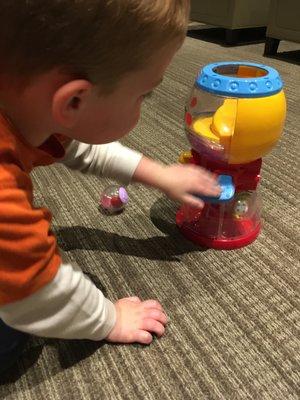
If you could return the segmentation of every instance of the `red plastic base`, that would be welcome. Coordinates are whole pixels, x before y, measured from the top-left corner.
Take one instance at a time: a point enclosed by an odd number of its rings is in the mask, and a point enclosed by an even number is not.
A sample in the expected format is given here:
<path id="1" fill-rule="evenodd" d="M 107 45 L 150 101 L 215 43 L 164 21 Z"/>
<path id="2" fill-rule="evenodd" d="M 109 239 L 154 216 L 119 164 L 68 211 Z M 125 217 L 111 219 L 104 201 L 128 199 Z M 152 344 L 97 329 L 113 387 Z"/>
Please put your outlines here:
<path id="1" fill-rule="evenodd" d="M 244 225 L 248 226 L 250 230 L 244 229 L 243 233 L 239 236 L 228 238 L 221 237 L 219 238 L 214 238 L 205 236 L 204 232 L 196 231 L 191 228 L 188 223 L 182 223 L 182 213 L 180 209 L 176 216 L 176 222 L 179 229 L 184 236 L 188 239 L 200 246 L 210 248 L 222 250 L 231 250 L 241 248 L 246 246 L 253 242 L 258 236 L 261 230 L 261 223 L 257 224 L 253 229 L 253 224 L 251 220 L 244 221 Z M 206 222 L 209 224 L 209 221 Z"/>
<path id="2" fill-rule="evenodd" d="M 182 227 L 179 228 L 183 235 L 188 239 L 192 241 L 200 246 L 210 248 L 221 250 L 231 250 L 241 248 L 246 246 L 253 242 L 258 236 L 262 226 L 258 226 L 256 230 L 253 231 L 246 236 L 238 238 L 232 239 L 219 239 L 217 238 L 213 239 L 202 236 Z"/>

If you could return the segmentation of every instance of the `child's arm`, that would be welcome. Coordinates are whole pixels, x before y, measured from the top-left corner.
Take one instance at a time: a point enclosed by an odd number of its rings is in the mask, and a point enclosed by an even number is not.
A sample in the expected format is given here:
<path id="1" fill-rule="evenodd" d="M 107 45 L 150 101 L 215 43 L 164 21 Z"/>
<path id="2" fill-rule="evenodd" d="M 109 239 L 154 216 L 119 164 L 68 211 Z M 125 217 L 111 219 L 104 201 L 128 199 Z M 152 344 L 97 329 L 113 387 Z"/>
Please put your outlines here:
<path id="1" fill-rule="evenodd" d="M 69 146 L 63 163 L 71 168 L 80 170 L 86 173 L 90 173 L 95 175 L 111 177 L 123 183 L 129 183 L 131 180 L 145 184 L 156 188 L 167 194 L 172 199 L 187 203 L 193 206 L 203 207 L 203 202 L 199 199 L 190 193 L 200 193 L 207 196 L 217 196 L 220 192 L 215 176 L 202 168 L 191 165 L 185 165 L 177 164 L 166 166 L 148 158 L 124 146 L 117 142 L 101 145 L 90 145 L 74 141 Z"/>
<path id="2" fill-rule="evenodd" d="M 106 337 L 115 324 L 116 318 L 116 314 L 114 305 L 104 297 L 101 291 L 84 275 L 80 269 L 69 264 L 61 264 L 56 275 L 53 280 L 36 292 L 18 301 L 5 305 L 0 308 L 0 316 L 8 325 L 22 331 L 30 333 L 38 336 L 71 339 L 82 339 L 100 340 Z"/>
<path id="3" fill-rule="evenodd" d="M 154 300 L 142 301 L 136 297 L 121 299 L 114 304 L 104 297 L 102 293 L 79 268 L 68 264 L 62 264 L 59 269 L 53 281 L 35 293 L 21 300 L 0 307 L 0 316 L 6 324 L 16 329 L 39 336 L 69 339 L 82 339 L 99 340 L 106 339 L 113 342 L 131 343 L 136 342 L 148 345 L 152 340 L 151 332 L 161 337 L 164 333 L 164 327 L 167 319 L 160 304 Z"/>
<path id="4" fill-rule="evenodd" d="M 47 209 L 32 207 L 32 187 L 30 177 L 16 164 L 7 162 L 5 168 L 0 164 L 0 318 L 9 326 L 32 334 L 47 337 L 100 340 L 106 337 L 112 341 L 129 343 L 133 342 L 150 343 L 152 339 L 151 332 L 155 333 L 159 336 L 163 334 L 166 317 L 159 303 L 147 300 L 142 302 L 136 299 L 124 299 L 112 304 L 103 294 L 82 272 L 79 268 L 63 261 L 58 251 L 55 238 L 50 228 L 51 216 Z M 13 159 L 8 157 L 9 162 Z"/>
<path id="5" fill-rule="evenodd" d="M 195 207 L 203 207 L 203 201 L 191 194 L 193 193 L 197 193 L 209 196 L 216 196 L 221 192 L 215 176 L 202 168 L 194 165 L 182 164 L 175 164 L 167 166 L 159 164 L 159 163 L 150 159 L 143 157 L 139 163 L 133 175 L 133 180 L 159 189 L 172 199 L 188 204 Z"/>
<path id="6" fill-rule="evenodd" d="M 66 149 L 66 153 L 64 158 L 61 162 L 72 169 L 82 171 L 80 172 L 101 176 L 110 177 L 115 179 L 127 185 L 131 180 L 134 172 L 142 157 L 142 154 L 132 150 L 118 142 L 114 142 L 106 144 L 96 145 L 85 144 L 75 140 L 73 140 Z"/>

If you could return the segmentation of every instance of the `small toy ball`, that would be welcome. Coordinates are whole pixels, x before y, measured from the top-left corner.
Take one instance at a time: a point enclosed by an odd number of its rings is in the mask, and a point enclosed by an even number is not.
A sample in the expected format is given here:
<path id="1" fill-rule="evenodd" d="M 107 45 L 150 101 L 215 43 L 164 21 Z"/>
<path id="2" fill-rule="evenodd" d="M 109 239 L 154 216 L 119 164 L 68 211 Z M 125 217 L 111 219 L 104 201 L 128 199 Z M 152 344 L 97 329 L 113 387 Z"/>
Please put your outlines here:
<path id="1" fill-rule="evenodd" d="M 250 206 L 249 201 L 251 196 L 250 193 L 246 192 L 241 192 L 241 193 L 237 195 L 236 200 L 236 204 L 235 202 L 233 214 L 236 219 L 240 219 L 247 216 Z"/>
<path id="2" fill-rule="evenodd" d="M 109 185 L 102 193 L 100 199 L 100 210 L 106 214 L 116 214 L 122 212 L 129 200 L 127 192 L 125 188 L 115 185 Z"/>

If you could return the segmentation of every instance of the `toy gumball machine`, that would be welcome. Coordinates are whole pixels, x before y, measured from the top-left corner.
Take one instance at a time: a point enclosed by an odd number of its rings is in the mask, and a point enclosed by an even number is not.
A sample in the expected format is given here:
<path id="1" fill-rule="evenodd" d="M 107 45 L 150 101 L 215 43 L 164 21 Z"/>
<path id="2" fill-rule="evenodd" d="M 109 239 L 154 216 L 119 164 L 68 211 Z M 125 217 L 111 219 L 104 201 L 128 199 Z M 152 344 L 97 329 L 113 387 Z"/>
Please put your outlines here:
<path id="1" fill-rule="evenodd" d="M 263 157 L 275 146 L 282 132 L 286 113 L 286 104 L 282 81 L 277 71 L 265 65 L 243 62 L 223 62 L 206 65 L 199 74 L 186 107 L 185 121 L 186 133 L 192 149 L 181 154 L 180 159 L 181 163 L 190 163 L 198 165 L 218 175 L 218 179 L 222 190 L 219 198 L 200 197 L 205 201 L 204 209 L 197 209 L 184 205 L 177 211 L 176 222 L 184 236 L 202 246 L 218 249 L 233 249 L 245 246 L 254 241 L 260 233 L 261 225 L 260 213 L 261 209 L 260 197 L 257 190 L 260 179 L 260 171 Z"/>

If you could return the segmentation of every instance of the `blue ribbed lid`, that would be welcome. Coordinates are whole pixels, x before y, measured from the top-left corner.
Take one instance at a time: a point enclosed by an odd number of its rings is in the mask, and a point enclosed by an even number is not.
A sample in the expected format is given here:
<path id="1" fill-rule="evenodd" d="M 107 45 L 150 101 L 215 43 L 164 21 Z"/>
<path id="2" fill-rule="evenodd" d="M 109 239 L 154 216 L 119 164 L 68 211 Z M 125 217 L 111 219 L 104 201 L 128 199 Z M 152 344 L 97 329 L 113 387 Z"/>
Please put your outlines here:
<path id="1" fill-rule="evenodd" d="M 265 65 L 240 61 L 241 62 L 233 62 L 229 61 L 227 62 L 212 63 L 203 67 L 196 80 L 196 85 L 203 90 L 216 94 L 229 97 L 245 98 L 270 96 L 281 91 L 283 86 L 283 83 L 279 74 L 275 69 Z M 254 76 L 240 77 L 236 76 L 239 67 L 244 67 L 250 67 L 251 74 L 252 76 L 252 72 Z M 256 69 L 258 74 L 263 74 L 263 76 L 255 76 L 255 72 Z"/>

